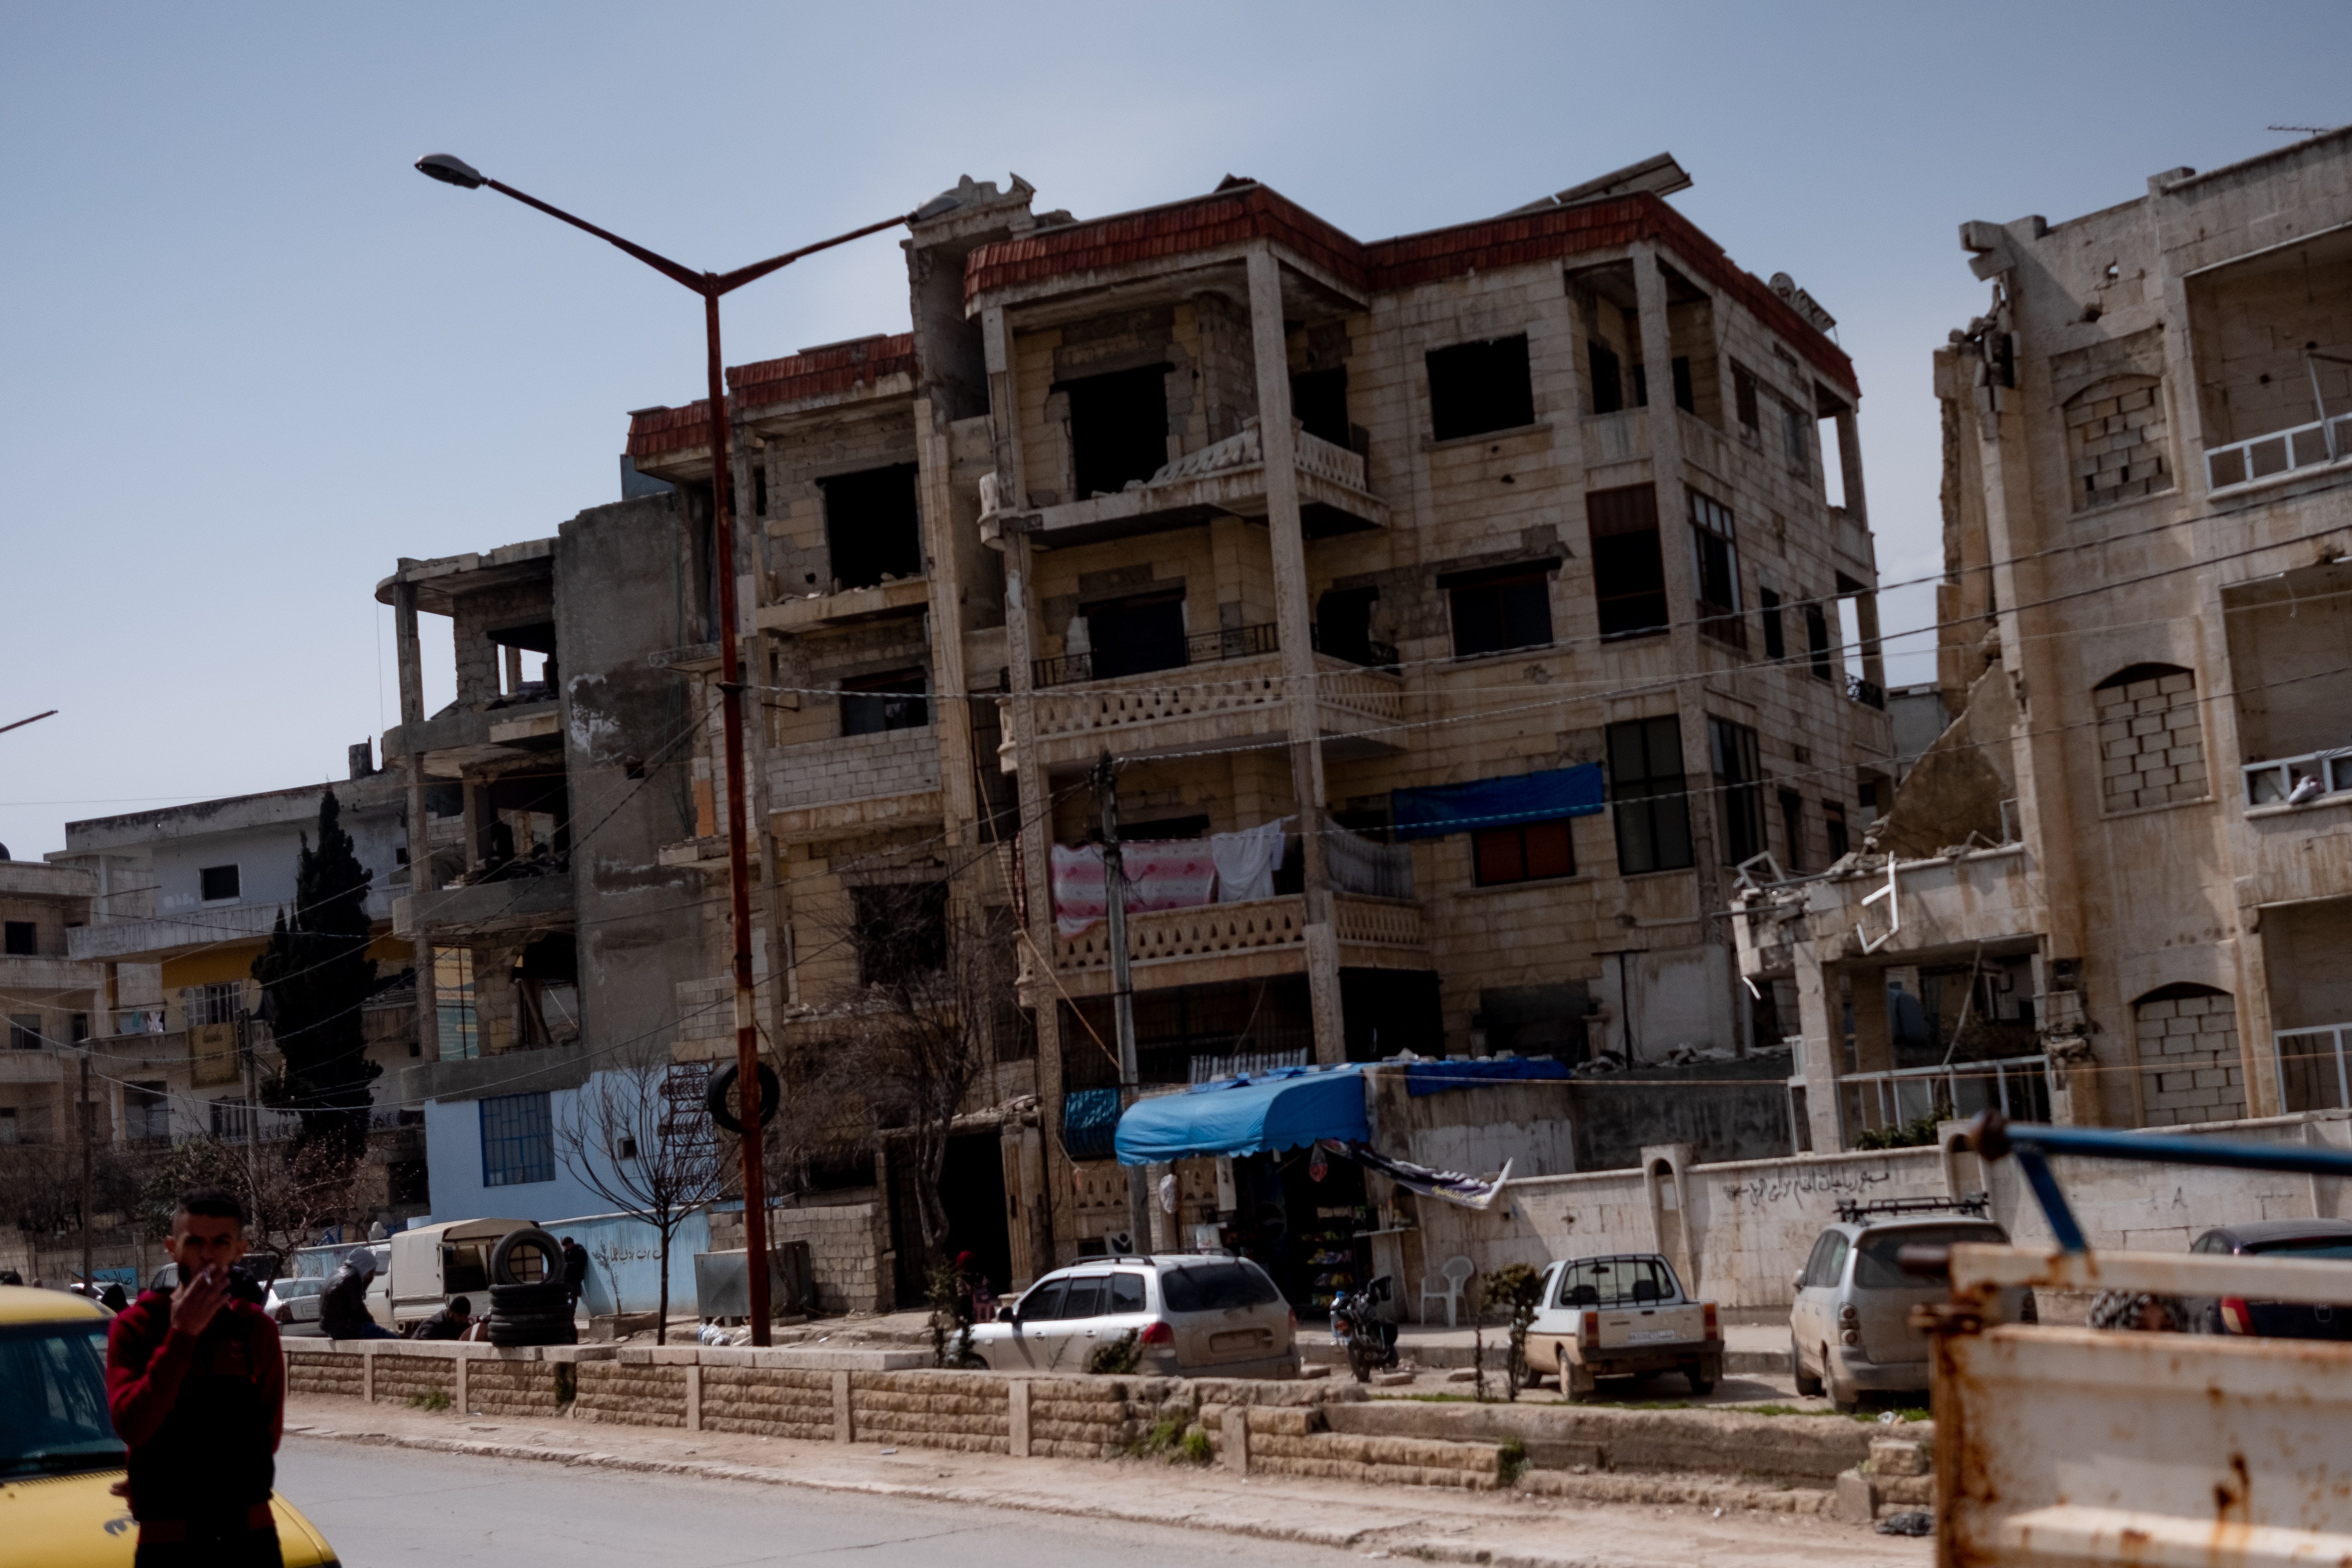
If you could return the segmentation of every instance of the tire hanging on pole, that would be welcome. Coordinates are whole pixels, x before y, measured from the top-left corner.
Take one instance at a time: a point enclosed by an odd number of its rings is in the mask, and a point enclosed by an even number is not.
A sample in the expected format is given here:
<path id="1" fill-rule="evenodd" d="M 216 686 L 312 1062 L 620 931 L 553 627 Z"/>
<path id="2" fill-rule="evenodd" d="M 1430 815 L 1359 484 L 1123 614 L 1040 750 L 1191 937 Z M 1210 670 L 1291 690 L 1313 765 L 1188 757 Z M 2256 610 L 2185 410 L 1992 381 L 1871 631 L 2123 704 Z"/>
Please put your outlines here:
<path id="1" fill-rule="evenodd" d="M 739 1076 L 738 1067 L 732 1063 L 723 1066 L 711 1075 L 705 1094 L 705 1107 L 715 1123 L 729 1133 L 740 1136 L 746 1129 L 729 1104 L 729 1092 L 734 1089 Z M 780 1109 L 781 1083 L 774 1070 L 763 1062 L 757 1067 L 760 1101 L 759 1126 L 763 1130 L 773 1121 Z"/>

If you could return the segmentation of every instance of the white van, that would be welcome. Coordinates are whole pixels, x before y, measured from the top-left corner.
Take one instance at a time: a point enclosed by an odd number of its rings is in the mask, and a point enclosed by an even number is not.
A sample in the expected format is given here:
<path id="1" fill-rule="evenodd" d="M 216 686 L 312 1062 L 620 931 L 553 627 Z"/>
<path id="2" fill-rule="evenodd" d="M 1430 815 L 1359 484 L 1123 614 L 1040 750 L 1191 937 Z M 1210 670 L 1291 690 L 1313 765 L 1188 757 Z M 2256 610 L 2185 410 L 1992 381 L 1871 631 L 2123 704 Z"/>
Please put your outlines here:
<path id="1" fill-rule="evenodd" d="M 489 1312 L 489 1258 L 498 1242 L 514 1230 L 531 1228 L 532 1221 L 509 1218 L 488 1218 L 442 1223 L 404 1230 L 390 1237 L 389 1325 L 396 1333 L 443 1309 L 452 1296 L 467 1295 L 478 1316 Z"/>

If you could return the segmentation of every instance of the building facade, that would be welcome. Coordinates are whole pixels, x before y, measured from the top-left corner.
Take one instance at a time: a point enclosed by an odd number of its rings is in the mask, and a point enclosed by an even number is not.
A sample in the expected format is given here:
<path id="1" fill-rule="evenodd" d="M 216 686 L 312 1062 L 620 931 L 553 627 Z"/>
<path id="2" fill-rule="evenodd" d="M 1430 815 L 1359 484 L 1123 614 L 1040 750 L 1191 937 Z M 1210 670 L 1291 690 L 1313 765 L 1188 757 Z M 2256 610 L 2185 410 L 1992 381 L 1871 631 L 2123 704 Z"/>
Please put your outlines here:
<path id="1" fill-rule="evenodd" d="M 1830 878 L 1744 893 L 1737 920 L 1746 974 L 1801 992 L 1802 1098 L 1813 1148 L 1836 1149 L 1891 1122 L 2004 1105 L 2014 1114 L 2155 1127 L 2345 1108 L 2352 1015 L 2352 132 L 2336 132 L 2210 174 L 2178 168 L 2152 177 L 2143 196 L 2054 226 L 2040 217 L 1963 226 L 1960 237 L 1990 302 L 1934 360 L 1948 456 L 1937 684 L 1952 726 L 1921 755 L 1864 854 Z"/>

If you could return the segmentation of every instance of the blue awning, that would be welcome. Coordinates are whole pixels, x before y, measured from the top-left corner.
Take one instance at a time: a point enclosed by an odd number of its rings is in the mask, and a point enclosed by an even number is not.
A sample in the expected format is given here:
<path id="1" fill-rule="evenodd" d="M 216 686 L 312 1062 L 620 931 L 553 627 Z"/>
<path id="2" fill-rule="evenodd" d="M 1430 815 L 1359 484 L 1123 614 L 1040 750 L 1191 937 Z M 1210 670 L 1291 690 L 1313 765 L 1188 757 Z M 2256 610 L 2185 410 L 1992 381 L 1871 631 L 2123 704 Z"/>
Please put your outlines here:
<path id="1" fill-rule="evenodd" d="M 1472 1088 L 1508 1081 L 1566 1079 L 1572 1076 L 1566 1066 L 1554 1058 L 1495 1058 L 1461 1061 L 1423 1061 L 1407 1064 L 1405 1070 L 1409 1098 L 1420 1098 L 1451 1089 Z"/>
<path id="2" fill-rule="evenodd" d="M 1306 1145 L 1325 1138 L 1360 1142 L 1370 1140 L 1360 1066 L 1350 1064 L 1320 1068 L 1289 1068 L 1194 1087 L 1187 1091 L 1143 1100 L 1128 1109 L 1117 1126 L 1116 1152 L 1121 1164 L 1136 1165 L 1206 1156 L 1234 1157 Z"/>
<path id="3" fill-rule="evenodd" d="M 1392 791 L 1391 814 L 1394 838 L 1401 843 L 1503 825 L 1600 813 L 1603 809 L 1605 791 L 1602 769 L 1597 763 L 1465 784 Z"/>

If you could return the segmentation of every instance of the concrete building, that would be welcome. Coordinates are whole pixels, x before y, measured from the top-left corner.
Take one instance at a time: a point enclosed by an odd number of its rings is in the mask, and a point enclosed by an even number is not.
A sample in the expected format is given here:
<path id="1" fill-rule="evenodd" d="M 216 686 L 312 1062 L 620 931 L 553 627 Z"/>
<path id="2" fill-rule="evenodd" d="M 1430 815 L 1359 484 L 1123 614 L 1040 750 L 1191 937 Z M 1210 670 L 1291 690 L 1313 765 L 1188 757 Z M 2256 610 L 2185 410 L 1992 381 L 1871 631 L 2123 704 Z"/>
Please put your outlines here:
<path id="1" fill-rule="evenodd" d="M 97 965 L 73 958 L 69 940 L 89 920 L 96 879 L 86 870 L 71 867 L 0 858 L 0 1002 L 5 1002 L 7 1049 L 0 1058 L 0 1145 L 70 1142 L 79 1134 L 74 1105 L 80 1098 L 79 1054 L 76 1048 L 103 1028 L 104 975 Z M 92 1130 L 109 1135 L 121 1123 L 108 1096 L 98 1095 Z"/>
<path id="2" fill-rule="evenodd" d="M 817 1040 L 860 988 L 861 930 L 907 916 L 908 888 L 946 885 L 948 907 L 1003 910 L 1018 927 L 1019 999 L 966 1116 L 958 1192 L 1008 1216 L 1008 1272 L 1021 1279 L 1125 1226 L 1125 1182 L 1107 1156 L 1117 1100 L 1105 928 L 1088 904 L 1088 840 L 1102 818 L 1088 771 L 1109 752 L 1139 908 L 1129 920 L 1144 1080 L 1171 1086 L 1255 1065 L 1515 1051 L 1652 1067 L 1703 1051 L 1740 1058 L 1792 1031 L 1796 990 L 1738 984 L 1723 909 L 1740 862 L 1818 869 L 1843 857 L 1893 789 L 1853 374 L 1825 312 L 1789 279 L 1746 274 L 1663 200 L 1687 179 L 1664 157 L 1494 218 L 1397 240 L 1360 243 L 1253 181 L 1165 206 L 1086 222 L 1033 211 L 1031 188 L 965 183 L 925 206 L 908 240 L 912 331 L 813 349 L 729 373 L 748 668 L 764 690 L 748 816 L 759 834 L 763 1015 L 776 1041 Z M 709 505 L 709 458 L 699 405 L 635 414 L 627 455 L 636 472 L 675 483 L 690 540 Z M 730 1056 L 721 944 L 678 998 L 678 1055 Z M 697 831 L 670 848 L 672 864 L 722 871 L 708 760 L 696 763 Z M 1181 1173 L 1185 1200 L 1214 1217 L 1288 1198 L 1217 1190 L 1206 1171 Z M 1714 1139 L 1672 1121 L 1698 1099 L 1652 1093 L 1654 1138 Z M 710 651 L 668 664 L 700 683 L 687 706 L 708 713 Z M 1781 1065 L 1763 1068 L 1782 1150 Z"/>
<path id="3" fill-rule="evenodd" d="M 2337 131 L 2209 174 L 2174 168 L 2149 179 L 2145 195 L 2068 222 L 1968 223 L 1960 236 L 1990 304 L 1934 357 L 1948 454 L 1937 686 L 1953 724 L 1920 758 L 1862 855 L 1824 878 L 1742 894 L 1737 926 L 1748 977 L 1801 994 L 1801 1099 L 1813 1148 L 1832 1151 L 1886 1123 L 2006 1101 L 2012 1112 L 2131 1127 L 2344 1108 L 2352 1034 L 2352 132 Z"/>

